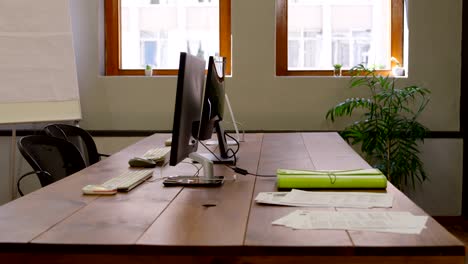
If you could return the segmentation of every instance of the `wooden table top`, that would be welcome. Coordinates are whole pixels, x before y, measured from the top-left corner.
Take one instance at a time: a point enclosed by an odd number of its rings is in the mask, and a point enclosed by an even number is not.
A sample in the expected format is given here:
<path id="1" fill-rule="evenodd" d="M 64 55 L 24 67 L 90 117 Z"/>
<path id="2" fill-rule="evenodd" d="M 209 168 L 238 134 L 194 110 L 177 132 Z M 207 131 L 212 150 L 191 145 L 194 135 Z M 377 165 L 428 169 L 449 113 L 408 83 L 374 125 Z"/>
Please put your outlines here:
<path id="1" fill-rule="evenodd" d="M 433 219 L 429 218 L 426 228 L 418 235 L 336 230 L 293 230 L 279 226 L 273 226 L 271 222 L 297 209 L 293 207 L 270 206 L 256 204 L 253 199 L 259 192 L 276 191 L 275 178 L 265 178 L 237 175 L 225 166 L 215 165 L 215 175 L 225 175 L 226 181 L 221 188 L 198 188 L 164 187 L 158 178 L 185 172 L 194 174 L 194 167 L 190 164 L 181 164 L 175 167 L 156 168 L 152 180 L 141 185 L 128 193 L 121 193 L 111 196 L 82 196 L 81 189 L 84 185 L 101 183 L 128 170 L 128 159 L 144 153 L 153 146 L 162 146 L 169 135 L 165 134 L 156 134 L 138 142 L 102 161 L 60 181 L 4 205 L 0 207 L 0 253 L 53 252 L 58 249 L 73 253 L 82 252 L 90 253 L 97 252 L 109 254 L 116 253 L 176 255 L 273 256 L 432 256 L 436 259 L 441 256 L 457 256 L 446 263 L 464 263 L 459 261 L 465 255 L 463 243 L 458 240 Z M 238 166 L 254 173 L 265 175 L 275 175 L 276 168 L 313 169 L 346 169 L 369 168 L 368 164 L 335 133 L 273 133 L 269 134 L 247 134 L 239 152 Z M 395 196 L 393 208 L 373 210 L 408 211 L 416 215 L 427 214 L 389 183 L 387 191 Z M 325 210 L 352 210 L 348 209 L 328 208 Z"/>

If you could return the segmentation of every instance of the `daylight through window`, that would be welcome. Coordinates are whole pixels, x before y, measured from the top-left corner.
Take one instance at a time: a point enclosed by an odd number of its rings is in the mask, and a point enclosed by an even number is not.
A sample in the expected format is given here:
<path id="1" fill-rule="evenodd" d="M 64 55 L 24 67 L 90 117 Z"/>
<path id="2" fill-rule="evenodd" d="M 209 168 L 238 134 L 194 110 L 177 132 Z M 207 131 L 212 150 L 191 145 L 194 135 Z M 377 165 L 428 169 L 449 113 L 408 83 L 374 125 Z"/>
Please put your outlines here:
<path id="1" fill-rule="evenodd" d="M 380 70 L 391 70 L 391 56 L 395 57 L 402 63 L 403 31 L 403 9 L 402 0 L 277 0 L 277 75 L 332 75 L 333 65 L 340 64 L 346 70 L 356 65 L 361 64 Z"/>
<path id="2" fill-rule="evenodd" d="M 230 67 L 230 0 L 106 0 L 106 71 L 108 75 L 131 74 L 142 74 L 146 65 L 150 65 L 160 74 L 176 74 L 179 62 L 179 52 L 187 52 L 208 61 L 209 56 L 218 55 L 225 56 L 228 60 L 227 71 Z"/>

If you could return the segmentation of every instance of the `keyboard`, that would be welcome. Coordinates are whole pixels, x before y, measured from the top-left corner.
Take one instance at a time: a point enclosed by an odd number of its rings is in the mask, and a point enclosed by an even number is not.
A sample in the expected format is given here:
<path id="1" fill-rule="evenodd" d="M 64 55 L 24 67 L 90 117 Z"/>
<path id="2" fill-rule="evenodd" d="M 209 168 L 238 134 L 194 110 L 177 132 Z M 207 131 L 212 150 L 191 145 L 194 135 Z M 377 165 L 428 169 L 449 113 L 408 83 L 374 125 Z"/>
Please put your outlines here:
<path id="1" fill-rule="evenodd" d="M 152 160 L 158 163 L 160 162 L 164 162 L 169 154 L 171 149 L 171 147 L 156 147 L 158 148 L 154 148 L 147 151 L 142 157 L 143 158 Z"/>
<path id="2" fill-rule="evenodd" d="M 130 170 L 123 173 L 116 177 L 112 178 L 100 185 L 110 190 L 125 191 L 127 192 L 151 177 L 153 173 L 153 169 L 139 169 L 137 170 Z"/>

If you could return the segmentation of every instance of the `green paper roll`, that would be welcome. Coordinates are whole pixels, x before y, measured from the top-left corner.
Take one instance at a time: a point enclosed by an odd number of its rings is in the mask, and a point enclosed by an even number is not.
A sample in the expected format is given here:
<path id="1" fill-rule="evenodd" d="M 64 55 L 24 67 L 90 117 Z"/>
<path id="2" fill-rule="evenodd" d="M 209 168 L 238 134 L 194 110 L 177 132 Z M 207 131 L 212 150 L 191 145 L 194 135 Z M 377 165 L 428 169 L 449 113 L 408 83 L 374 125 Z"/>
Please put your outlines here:
<path id="1" fill-rule="evenodd" d="M 280 188 L 386 188 L 387 184 L 387 179 L 379 170 L 374 169 L 339 171 L 308 171 L 292 170 L 278 169 L 277 174 L 277 187 Z"/>

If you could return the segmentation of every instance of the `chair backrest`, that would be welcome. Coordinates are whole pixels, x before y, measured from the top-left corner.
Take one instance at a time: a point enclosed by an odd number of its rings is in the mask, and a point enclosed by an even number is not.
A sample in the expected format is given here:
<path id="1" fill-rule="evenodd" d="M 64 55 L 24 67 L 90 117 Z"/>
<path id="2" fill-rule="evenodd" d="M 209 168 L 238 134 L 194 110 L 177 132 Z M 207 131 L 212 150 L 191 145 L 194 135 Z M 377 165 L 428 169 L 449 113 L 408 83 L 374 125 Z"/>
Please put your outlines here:
<path id="1" fill-rule="evenodd" d="M 36 173 L 40 182 L 42 187 L 59 180 L 76 172 L 86 167 L 85 163 L 78 149 L 71 143 L 65 140 L 55 137 L 41 135 L 23 136 L 18 142 L 18 147 L 20 152 L 34 170 L 42 173 Z"/>
<path id="2" fill-rule="evenodd" d="M 70 142 L 74 144 L 82 154 L 84 160 L 87 166 L 94 164 L 100 160 L 100 156 L 97 149 L 96 145 L 91 135 L 85 130 L 79 127 L 70 125 L 62 124 L 52 124 L 45 127 L 44 130 L 47 135 L 61 138 Z"/>

